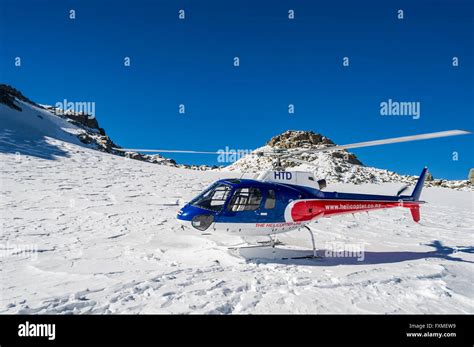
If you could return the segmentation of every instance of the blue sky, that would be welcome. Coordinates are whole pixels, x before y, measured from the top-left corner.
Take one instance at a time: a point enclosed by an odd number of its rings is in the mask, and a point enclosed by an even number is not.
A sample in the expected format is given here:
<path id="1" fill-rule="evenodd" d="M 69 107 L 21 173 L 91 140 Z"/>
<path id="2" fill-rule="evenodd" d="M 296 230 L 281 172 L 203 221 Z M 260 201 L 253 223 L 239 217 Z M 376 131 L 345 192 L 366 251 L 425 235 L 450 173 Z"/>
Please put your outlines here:
<path id="1" fill-rule="evenodd" d="M 0 82 L 13 85 L 37 103 L 54 104 L 62 100 L 95 102 L 97 118 L 112 139 L 123 147 L 216 150 L 223 148 L 249 149 L 261 146 L 271 137 L 288 129 L 309 130 L 324 134 L 339 144 L 451 129 L 473 130 L 474 104 L 474 3 L 468 0 L 440 1 L 241 1 L 86 1 L 0 0 Z M 436 178 L 465 179 L 473 166 L 473 135 L 354 150 L 364 164 L 417 175 L 426 164 Z M 415 120 L 408 116 L 380 116 L 380 103 L 388 100 L 421 102 L 421 117 Z M 216 156 L 172 155 L 178 162 L 216 164 Z M 14 67 L 14 57 L 22 57 L 22 67 Z M 179 9 L 186 10 L 186 20 L 178 20 Z M 350 60 L 350 67 L 342 67 L 342 60 L 346 55 Z M 178 104 L 185 104 L 186 114 L 178 114 Z M 295 20 L 288 20 L 288 9 L 295 10 Z M 404 9 L 404 20 L 397 19 L 397 9 Z M 452 56 L 459 57 L 459 67 L 452 67 Z M 69 19 L 69 9 L 76 10 L 76 20 Z M 295 104 L 295 114 L 288 114 L 288 104 Z M 125 56 L 131 57 L 131 67 L 124 67 Z M 240 57 L 240 67 L 233 67 L 234 56 Z M 452 161 L 453 151 L 459 152 L 459 161 Z"/>

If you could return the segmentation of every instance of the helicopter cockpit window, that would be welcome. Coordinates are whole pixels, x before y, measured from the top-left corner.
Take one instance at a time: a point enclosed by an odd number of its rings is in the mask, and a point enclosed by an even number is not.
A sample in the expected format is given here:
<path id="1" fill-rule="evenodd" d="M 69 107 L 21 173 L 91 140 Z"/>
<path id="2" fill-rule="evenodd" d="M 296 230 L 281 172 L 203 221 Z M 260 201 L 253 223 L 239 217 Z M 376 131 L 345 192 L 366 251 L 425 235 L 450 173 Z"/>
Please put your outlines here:
<path id="1" fill-rule="evenodd" d="M 276 204 L 276 200 L 275 191 L 273 190 L 268 190 L 267 196 L 264 207 L 266 209 L 272 209 L 274 208 Z"/>
<path id="2" fill-rule="evenodd" d="M 231 187 L 225 184 L 220 184 L 211 187 L 191 202 L 191 204 L 195 206 L 213 211 L 220 211 L 223 207 L 231 191 Z"/>
<path id="3" fill-rule="evenodd" d="M 237 189 L 229 205 L 229 210 L 234 212 L 241 211 L 257 210 L 259 208 L 262 198 L 261 191 L 257 188 L 241 188 Z"/>

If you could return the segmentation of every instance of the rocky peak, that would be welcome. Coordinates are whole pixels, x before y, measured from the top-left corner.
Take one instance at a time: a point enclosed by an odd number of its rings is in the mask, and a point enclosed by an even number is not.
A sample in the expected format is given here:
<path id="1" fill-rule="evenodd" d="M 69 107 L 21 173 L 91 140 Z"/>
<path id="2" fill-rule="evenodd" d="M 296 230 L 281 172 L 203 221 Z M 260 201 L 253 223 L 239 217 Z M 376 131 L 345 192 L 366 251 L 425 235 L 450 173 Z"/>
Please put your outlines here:
<path id="1" fill-rule="evenodd" d="M 289 130 L 270 139 L 267 143 L 267 146 L 287 149 L 308 148 L 317 148 L 330 146 L 335 144 L 332 140 L 322 135 L 311 131 Z M 352 164 L 359 165 L 363 165 L 362 163 L 355 155 L 344 150 L 341 151 L 329 152 L 333 158 L 337 158 Z"/>
<path id="2" fill-rule="evenodd" d="M 9 85 L 5 84 L 0 84 L 0 103 L 2 103 L 13 109 L 20 111 L 22 111 L 22 110 L 18 105 L 14 103 L 15 98 L 22 101 L 26 102 L 37 107 L 43 108 L 41 106 L 35 103 L 26 97 L 18 90 Z"/>
<path id="3" fill-rule="evenodd" d="M 43 105 L 43 109 L 44 108 L 58 116 L 62 118 L 68 119 L 68 121 L 80 127 L 85 127 L 98 130 L 101 135 L 105 135 L 105 130 L 99 126 L 99 124 L 96 118 L 88 114 L 84 113 L 80 113 L 70 110 L 65 111 L 54 106 L 47 105 Z"/>
<path id="4" fill-rule="evenodd" d="M 294 148 L 311 147 L 323 145 L 334 145 L 334 142 L 328 138 L 320 134 L 315 133 L 312 131 L 303 131 L 289 130 L 281 134 L 273 137 L 268 141 L 267 145 L 271 147 L 275 147 L 289 149 Z"/>

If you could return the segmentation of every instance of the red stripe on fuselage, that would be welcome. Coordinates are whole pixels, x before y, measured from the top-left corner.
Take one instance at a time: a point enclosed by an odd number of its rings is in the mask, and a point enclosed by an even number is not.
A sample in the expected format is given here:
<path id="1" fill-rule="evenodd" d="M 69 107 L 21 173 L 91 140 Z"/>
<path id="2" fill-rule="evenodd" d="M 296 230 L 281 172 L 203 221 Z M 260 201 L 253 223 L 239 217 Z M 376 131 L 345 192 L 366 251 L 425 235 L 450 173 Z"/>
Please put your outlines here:
<path id="1" fill-rule="evenodd" d="M 319 217 L 350 213 L 363 212 L 372 210 L 398 207 L 417 208 L 420 202 L 384 201 L 374 201 L 352 200 L 303 200 L 305 201 L 296 202 L 291 209 L 291 214 L 293 221 L 308 221 Z"/>

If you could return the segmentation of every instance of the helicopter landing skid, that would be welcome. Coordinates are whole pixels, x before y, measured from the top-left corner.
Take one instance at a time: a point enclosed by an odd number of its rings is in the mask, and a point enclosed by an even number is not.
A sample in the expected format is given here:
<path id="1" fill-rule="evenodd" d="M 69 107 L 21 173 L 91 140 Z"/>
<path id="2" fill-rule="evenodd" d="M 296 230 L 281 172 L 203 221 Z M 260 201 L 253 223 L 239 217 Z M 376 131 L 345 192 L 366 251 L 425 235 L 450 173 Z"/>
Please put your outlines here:
<path id="1" fill-rule="evenodd" d="M 317 260 L 321 260 L 325 258 L 317 255 L 316 256 L 312 255 L 308 255 L 308 256 L 289 257 L 280 258 L 283 260 L 306 260 L 310 259 Z"/>
<path id="2" fill-rule="evenodd" d="M 239 246 L 238 247 L 236 246 L 226 248 L 229 250 L 237 250 L 246 249 L 257 248 L 261 248 L 268 247 L 268 245 L 264 245 L 256 244 L 257 245 L 253 245 Z"/>
<path id="3" fill-rule="evenodd" d="M 283 245 L 283 242 L 279 241 L 278 239 L 274 238 L 270 235 L 269 236 L 270 240 L 268 241 L 258 241 L 257 244 L 250 245 L 236 246 L 228 247 L 229 250 L 231 250 L 246 249 L 251 248 L 261 248 L 270 247 L 275 248 L 276 245 Z"/>
<path id="4" fill-rule="evenodd" d="M 253 245 L 246 245 L 238 247 L 235 246 L 227 248 L 230 250 L 249 249 L 254 248 L 265 248 L 270 247 L 274 249 L 276 245 L 282 245 L 283 243 L 269 234 L 270 241 L 261 241 L 257 243 L 259 244 Z M 292 257 L 282 257 L 281 260 L 296 259 L 322 259 L 323 257 L 317 255 L 317 251 L 315 245 L 315 241 L 313 231 L 309 226 L 305 225 L 303 227 L 307 229 L 310 234 L 311 239 L 312 243 L 312 255 Z"/>
<path id="5" fill-rule="evenodd" d="M 274 239 L 270 234 L 269 236 L 270 240 L 268 241 L 262 241 L 256 242 L 260 245 L 265 246 L 275 247 L 277 245 L 283 245 L 283 242 L 282 242 L 275 237 Z"/>
<path id="6" fill-rule="evenodd" d="M 309 232 L 311 237 L 312 245 L 313 254 L 312 258 L 318 258 L 316 250 L 314 236 L 313 231 L 309 226 L 305 225 L 304 226 Z"/>

